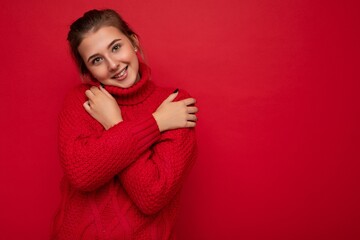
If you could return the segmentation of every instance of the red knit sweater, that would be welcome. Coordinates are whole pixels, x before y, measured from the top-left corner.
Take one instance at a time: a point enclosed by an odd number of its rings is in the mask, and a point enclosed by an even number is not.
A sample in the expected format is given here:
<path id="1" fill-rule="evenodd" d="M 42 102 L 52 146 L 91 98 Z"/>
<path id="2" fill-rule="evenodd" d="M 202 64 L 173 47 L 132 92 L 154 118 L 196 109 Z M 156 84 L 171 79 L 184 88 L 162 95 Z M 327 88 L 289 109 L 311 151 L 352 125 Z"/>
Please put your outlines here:
<path id="1" fill-rule="evenodd" d="M 59 147 L 61 163 L 64 171 L 64 177 L 61 184 L 62 196 L 62 202 L 59 210 L 55 218 L 52 239 L 69 239 L 73 240 L 82 239 L 152 239 L 156 240 L 165 239 L 174 239 L 174 224 L 178 210 L 179 194 L 184 178 L 194 162 L 196 154 L 196 146 L 194 129 L 187 128 L 172 130 L 160 133 L 155 120 L 152 115 L 160 104 L 172 93 L 173 89 L 161 88 L 156 86 L 149 78 L 149 69 L 141 63 L 141 80 L 131 87 L 126 89 L 115 87 L 105 87 L 116 99 L 120 107 L 123 121 L 106 131 L 103 127 L 84 110 L 83 104 L 86 100 L 85 91 L 91 86 L 84 84 L 73 90 L 66 99 L 59 117 Z M 180 91 L 175 101 L 181 99 L 189 97 L 184 91 Z"/>

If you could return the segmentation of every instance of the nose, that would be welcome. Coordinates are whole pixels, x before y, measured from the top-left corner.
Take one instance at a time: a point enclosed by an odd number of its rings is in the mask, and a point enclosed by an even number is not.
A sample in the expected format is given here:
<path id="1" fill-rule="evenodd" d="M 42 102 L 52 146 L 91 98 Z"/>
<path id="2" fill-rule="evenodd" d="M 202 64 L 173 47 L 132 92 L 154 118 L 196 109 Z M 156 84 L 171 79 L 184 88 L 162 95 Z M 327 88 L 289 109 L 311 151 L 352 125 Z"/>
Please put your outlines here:
<path id="1" fill-rule="evenodd" d="M 110 58 L 108 58 L 108 67 L 109 71 L 115 71 L 119 68 L 119 64 L 114 59 Z"/>

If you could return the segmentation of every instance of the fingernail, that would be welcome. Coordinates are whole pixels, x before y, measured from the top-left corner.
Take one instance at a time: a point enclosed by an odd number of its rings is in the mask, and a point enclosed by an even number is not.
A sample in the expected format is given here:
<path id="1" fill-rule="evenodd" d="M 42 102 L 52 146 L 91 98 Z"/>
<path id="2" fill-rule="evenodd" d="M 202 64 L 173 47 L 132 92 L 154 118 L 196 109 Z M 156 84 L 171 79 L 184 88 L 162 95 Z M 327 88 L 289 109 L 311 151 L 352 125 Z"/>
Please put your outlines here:
<path id="1" fill-rule="evenodd" d="M 179 90 L 180 89 L 176 89 L 173 93 L 177 93 Z"/>

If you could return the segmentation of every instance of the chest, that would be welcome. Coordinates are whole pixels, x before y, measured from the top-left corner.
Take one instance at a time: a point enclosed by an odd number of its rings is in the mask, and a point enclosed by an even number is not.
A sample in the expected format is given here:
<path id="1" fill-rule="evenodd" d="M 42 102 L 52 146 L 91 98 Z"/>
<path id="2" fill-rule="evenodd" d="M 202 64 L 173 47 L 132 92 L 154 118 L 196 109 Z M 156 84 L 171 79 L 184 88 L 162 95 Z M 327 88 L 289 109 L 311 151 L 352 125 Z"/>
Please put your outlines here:
<path id="1" fill-rule="evenodd" d="M 155 112 L 162 102 L 162 101 L 154 99 L 151 100 L 153 101 L 148 101 L 140 103 L 141 104 L 131 105 L 119 105 L 123 119 L 127 121 L 128 120 L 135 120 L 141 118 L 145 116 L 149 116 L 151 114 Z"/>

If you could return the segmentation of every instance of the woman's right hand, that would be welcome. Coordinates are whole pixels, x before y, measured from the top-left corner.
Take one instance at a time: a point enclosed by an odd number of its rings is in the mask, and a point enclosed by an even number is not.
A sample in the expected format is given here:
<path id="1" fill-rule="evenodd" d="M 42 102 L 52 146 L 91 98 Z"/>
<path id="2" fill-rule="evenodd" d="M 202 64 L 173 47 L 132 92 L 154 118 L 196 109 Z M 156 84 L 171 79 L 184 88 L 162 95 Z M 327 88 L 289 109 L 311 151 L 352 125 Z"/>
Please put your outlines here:
<path id="1" fill-rule="evenodd" d="M 88 100 L 83 105 L 86 111 L 96 120 L 107 130 L 122 121 L 123 121 L 120 109 L 116 101 L 112 95 L 104 88 L 102 86 L 98 87 L 93 86 L 88 90 L 85 91 L 85 95 L 87 96 Z"/>
<path id="2" fill-rule="evenodd" d="M 197 119 L 195 113 L 198 113 L 198 108 L 194 106 L 196 100 L 193 98 L 189 98 L 174 102 L 173 101 L 179 93 L 177 92 L 170 94 L 168 98 L 163 101 L 162 103 L 153 114 L 154 117 L 158 125 L 160 132 L 173 129 L 195 127 Z"/>

